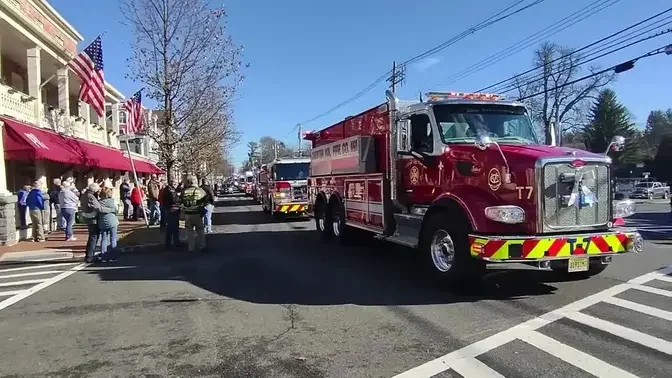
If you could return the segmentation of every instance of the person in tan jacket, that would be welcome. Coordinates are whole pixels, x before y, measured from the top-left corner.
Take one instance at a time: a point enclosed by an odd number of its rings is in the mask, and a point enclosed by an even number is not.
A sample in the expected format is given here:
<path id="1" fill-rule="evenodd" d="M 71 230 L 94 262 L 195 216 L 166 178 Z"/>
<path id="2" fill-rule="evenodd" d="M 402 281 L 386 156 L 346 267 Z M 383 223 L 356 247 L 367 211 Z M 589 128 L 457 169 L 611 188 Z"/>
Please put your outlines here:
<path id="1" fill-rule="evenodd" d="M 159 200 L 161 187 L 156 174 L 152 174 L 151 178 L 147 184 L 147 194 L 149 218 L 148 220 L 150 225 L 159 224 L 161 219 L 161 214 Z"/>

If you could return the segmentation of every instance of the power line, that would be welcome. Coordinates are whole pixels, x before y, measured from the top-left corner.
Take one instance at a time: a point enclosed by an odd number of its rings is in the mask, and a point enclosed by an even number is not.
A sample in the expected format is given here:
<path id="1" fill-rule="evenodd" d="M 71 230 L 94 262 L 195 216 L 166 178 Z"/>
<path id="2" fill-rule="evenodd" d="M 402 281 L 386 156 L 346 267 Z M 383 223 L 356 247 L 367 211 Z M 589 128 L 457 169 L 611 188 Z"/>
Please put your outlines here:
<path id="1" fill-rule="evenodd" d="M 400 65 L 410 64 L 444 49 L 450 46 L 472 34 L 487 27 L 504 20 L 547 0 L 535 0 L 531 3 L 519 9 L 503 14 L 526 0 L 517 0 L 511 5 L 482 21 L 475 26 L 469 28 L 446 41 L 407 60 Z M 304 125 L 312 122 L 323 117 L 344 106 L 360 98 L 372 90 L 387 79 L 391 72 L 389 70 L 377 78 L 369 85 L 351 97 L 324 112 L 317 115 L 300 123 Z"/>
<path id="2" fill-rule="evenodd" d="M 615 74 L 621 73 L 633 68 L 636 62 L 642 59 L 665 53 L 669 55 L 672 54 L 672 45 L 666 45 L 650 51 L 651 52 L 646 53 L 621 63 L 599 71 L 562 84 L 546 90 L 537 92 L 533 94 L 524 96 L 518 98 L 517 101 L 523 101 L 543 94 L 548 92 L 557 90 L 577 83 L 603 74 L 613 70 Z"/>
<path id="3" fill-rule="evenodd" d="M 672 28 L 670 29 L 664 30 L 657 33 L 640 39 L 623 46 L 613 49 L 591 58 L 580 62 L 576 65 L 571 67 L 566 67 L 551 73 L 551 75 L 555 75 L 560 74 L 575 68 L 596 60 L 633 46 L 640 43 L 662 36 L 666 34 L 672 33 Z M 526 84 L 530 84 L 536 81 L 540 81 L 544 79 L 547 75 L 542 73 L 536 78 L 532 80 L 524 82 Z M 516 84 L 512 84 L 506 87 L 501 91 L 496 91 L 499 93 L 505 93 L 511 90 L 516 89 L 517 85 Z"/>
<path id="4" fill-rule="evenodd" d="M 637 27 L 663 15 L 672 11 L 672 7 L 668 9 L 637 23 L 613 33 L 607 36 L 571 52 L 555 59 L 549 62 L 549 64 L 559 61 L 568 57 L 571 55 L 579 53 L 594 46 L 598 45 L 619 35 L 627 31 Z M 499 86 L 504 83 L 511 81 L 538 70 L 541 67 L 535 67 L 533 68 L 483 88 L 476 92 L 483 92 Z"/>
<path id="5" fill-rule="evenodd" d="M 494 64 L 523 50 L 582 21 L 616 4 L 622 0 L 596 0 L 585 7 L 571 14 L 541 30 L 506 48 L 482 60 L 474 65 L 451 76 L 439 82 L 435 87 L 440 87 L 447 84 L 463 79 Z"/>

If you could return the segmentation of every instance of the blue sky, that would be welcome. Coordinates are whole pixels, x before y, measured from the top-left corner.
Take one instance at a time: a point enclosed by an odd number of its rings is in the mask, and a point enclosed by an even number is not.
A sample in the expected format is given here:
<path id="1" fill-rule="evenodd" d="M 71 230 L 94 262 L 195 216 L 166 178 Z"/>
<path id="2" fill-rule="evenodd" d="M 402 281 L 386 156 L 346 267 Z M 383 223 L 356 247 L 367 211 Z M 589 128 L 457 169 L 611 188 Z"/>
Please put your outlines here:
<path id="1" fill-rule="evenodd" d="M 265 135 L 276 137 L 295 147 L 298 142 L 293 129 L 297 123 L 312 118 L 357 93 L 390 68 L 393 60 L 403 61 L 448 39 L 511 4 L 513 0 L 450 1 L 429 0 L 416 4 L 399 0 L 351 0 L 329 1 L 295 0 L 231 0 L 225 3 L 229 16 L 229 32 L 245 49 L 245 59 L 250 63 L 235 111 L 237 127 L 243 132 L 243 141 L 230 153 L 237 164 L 246 157 L 246 143 Z M 587 5 L 591 0 L 547 0 L 531 9 L 476 33 L 408 68 L 406 84 L 398 91 L 401 98 L 417 98 L 420 90 L 473 91 L 530 68 L 535 45 L 460 80 L 437 87 L 445 79 L 537 32 Z M 102 31 L 108 31 L 103 40 L 106 79 L 128 96 L 142 85 L 125 78 L 132 34 L 123 26 L 117 0 L 98 1 L 95 9 L 90 7 L 90 0 L 50 0 L 51 4 L 89 41 Z M 659 55 L 639 62 L 634 69 L 621 75 L 612 87 L 635 116 L 638 123 L 643 123 L 650 110 L 672 107 L 672 56 Z M 670 7 L 669 0 L 620 0 L 614 5 L 583 21 L 546 39 L 563 45 L 580 47 Z M 320 129 L 347 116 L 384 101 L 384 83 L 357 100 L 306 126 L 307 129 Z M 672 33 L 599 60 L 597 64 L 607 67 L 665 44 L 672 44 Z"/>

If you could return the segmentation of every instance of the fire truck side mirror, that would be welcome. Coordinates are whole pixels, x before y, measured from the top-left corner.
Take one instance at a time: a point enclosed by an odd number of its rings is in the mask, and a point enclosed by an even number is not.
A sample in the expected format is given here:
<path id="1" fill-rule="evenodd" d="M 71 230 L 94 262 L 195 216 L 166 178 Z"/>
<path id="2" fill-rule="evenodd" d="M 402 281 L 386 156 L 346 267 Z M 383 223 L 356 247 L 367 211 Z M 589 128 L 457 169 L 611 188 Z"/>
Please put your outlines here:
<path id="1" fill-rule="evenodd" d="M 613 137 L 604 155 L 608 155 L 610 151 L 621 151 L 624 149 L 626 140 L 623 136 L 618 136 L 618 135 Z"/>
<path id="2" fill-rule="evenodd" d="M 410 149 L 410 120 L 401 118 L 397 124 L 397 150 L 401 152 L 408 152 Z"/>

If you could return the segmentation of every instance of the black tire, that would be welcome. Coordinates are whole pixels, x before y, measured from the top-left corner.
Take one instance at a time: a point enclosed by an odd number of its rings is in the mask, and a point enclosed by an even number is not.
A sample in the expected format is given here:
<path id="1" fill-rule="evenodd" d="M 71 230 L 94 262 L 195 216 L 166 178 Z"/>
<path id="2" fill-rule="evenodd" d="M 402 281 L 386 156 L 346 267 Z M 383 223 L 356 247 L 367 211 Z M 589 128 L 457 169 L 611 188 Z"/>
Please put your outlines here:
<path id="1" fill-rule="evenodd" d="M 320 236 L 324 240 L 333 240 L 333 231 L 330 225 L 329 217 L 327 209 L 327 204 L 325 200 L 320 197 L 316 202 L 314 212 L 315 223 L 316 229 Z"/>
<path id="2" fill-rule="evenodd" d="M 571 273 L 567 271 L 568 267 L 568 260 L 556 261 L 551 264 L 551 269 L 554 274 L 566 280 L 581 280 L 586 279 L 599 274 L 603 272 L 607 268 L 609 264 L 602 264 L 599 259 L 591 259 L 589 265 L 589 270 L 582 272 L 573 272 Z"/>
<path id="3" fill-rule="evenodd" d="M 332 237 L 338 244 L 345 245 L 352 245 L 357 239 L 357 235 L 359 230 L 345 224 L 345 210 L 343 205 L 340 200 L 335 199 L 330 202 L 328 215 L 330 220 Z M 326 227 L 329 228 L 329 223 Z"/>
<path id="4" fill-rule="evenodd" d="M 486 266 L 485 262 L 475 259 L 470 256 L 468 237 L 470 229 L 468 221 L 464 220 L 457 220 L 454 216 L 450 216 L 446 213 L 439 213 L 430 217 L 422 230 L 419 243 L 425 269 L 436 281 L 456 283 L 471 280 L 480 280 L 485 272 Z M 443 240 L 443 245 L 437 241 Z M 432 253 L 433 247 L 437 250 Z M 439 253 L 442 248 L 444 253 Z M 442 256 L 447 258 L 442 260 Z"/>

